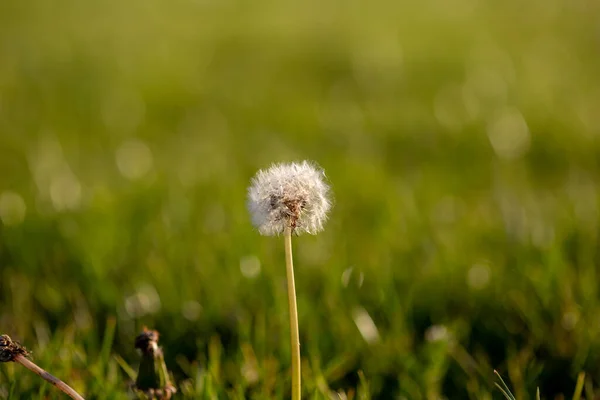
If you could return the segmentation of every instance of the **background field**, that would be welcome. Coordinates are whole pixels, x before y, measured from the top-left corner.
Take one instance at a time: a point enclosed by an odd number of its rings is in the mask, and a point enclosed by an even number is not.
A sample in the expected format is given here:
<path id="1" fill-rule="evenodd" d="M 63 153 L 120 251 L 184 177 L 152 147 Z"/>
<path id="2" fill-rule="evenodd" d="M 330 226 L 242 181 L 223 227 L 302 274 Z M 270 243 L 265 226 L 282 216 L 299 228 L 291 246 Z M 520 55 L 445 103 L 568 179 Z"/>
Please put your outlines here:
<path id="1" fill-rule="evenodd" d="M 599 190 L 600 168 L 600 9 L 593 0 L 422 0 L 418 2 L 371 1 L 175 0 L 86 1 L 4 0 L 0 4 L 0 330 L 32 349 L 36 361 L 94 399 L 125 399 L 129 380 L 126 370 L 139 362 L 132 341 L 144 325 L 160 329 L 168 363 L 185 398 L 285 398 L 289 390 L 289 350 L 282 238 L 260 237 L 251 226 L 245 206 L 246 187 L 255 171 L 277 161 L 313 159 L 326 170 L 336 199 L 331 218 L 323 234 L 297 237 L 295 247 L 305 395 L 324 399 L 336 392 L 365 399 L 500 399 L 492 373 L 495 367 L 509 380 L 518 399 L 532 398 L 538 385 L 545 398 L 571 397 L 578 372 L 587 371 L 588 400 L 600 395 Z M 58 398 L 57 392 L 17 365 L 0 365 L 0 398 Z"/>

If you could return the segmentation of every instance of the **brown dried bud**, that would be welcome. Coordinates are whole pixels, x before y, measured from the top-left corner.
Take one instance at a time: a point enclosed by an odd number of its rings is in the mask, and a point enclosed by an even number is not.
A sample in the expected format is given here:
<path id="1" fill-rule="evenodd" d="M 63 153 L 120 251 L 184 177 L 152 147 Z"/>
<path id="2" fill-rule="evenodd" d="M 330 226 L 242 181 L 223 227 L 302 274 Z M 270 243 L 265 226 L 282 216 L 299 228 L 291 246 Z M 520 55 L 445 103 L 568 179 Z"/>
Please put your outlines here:
<path id="1" fill-rule="evenodd" d="M 0 335 L 0 362 L 10 362 L 14 360 L 16 356 L 21 355 L 26 357 L 30 354 L 25 347 L 21 346 L 18 342 L 14 341 L 7 335 Z"/>

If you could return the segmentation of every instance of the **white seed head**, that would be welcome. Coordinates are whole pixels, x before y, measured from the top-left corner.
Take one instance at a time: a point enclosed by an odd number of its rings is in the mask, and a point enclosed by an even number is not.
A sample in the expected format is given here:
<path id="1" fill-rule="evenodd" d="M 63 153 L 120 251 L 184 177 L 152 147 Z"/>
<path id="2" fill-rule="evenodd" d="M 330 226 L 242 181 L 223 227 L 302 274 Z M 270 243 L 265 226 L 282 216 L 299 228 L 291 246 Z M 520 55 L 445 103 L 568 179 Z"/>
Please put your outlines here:
<path id="1" fill-rule="evenodd" d="M 289 226 L 295 233 L 304 233 L 315 234 L 323 229 L 323 225 L 327 218 L 327 214 L 331 207 L 331 203 L 329 199 L 329 187 L 325 182 L 325 172 L 306 161 L 299 163 L 275 164 L 266 170 L 260 170 L 252 180 L 248 192 L 248 207 L 254 224 L 262 235 L 276 235 L 282 233 Z"/>

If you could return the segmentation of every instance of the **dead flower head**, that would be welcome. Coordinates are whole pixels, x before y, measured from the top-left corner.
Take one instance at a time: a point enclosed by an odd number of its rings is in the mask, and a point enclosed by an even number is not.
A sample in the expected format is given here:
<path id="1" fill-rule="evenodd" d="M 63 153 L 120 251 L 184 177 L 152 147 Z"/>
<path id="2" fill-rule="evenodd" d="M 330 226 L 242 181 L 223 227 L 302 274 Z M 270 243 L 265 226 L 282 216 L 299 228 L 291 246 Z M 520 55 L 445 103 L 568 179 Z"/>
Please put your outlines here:
<path id="1" fill-rule="evenodd" d="M 7 362 L 14 361 L 16 357 L 20 355 L 27 357 L 30 353 L 26 349 L 17 342 L 12 340 L 8 335 L 0 335 L 0 362 Z"/>

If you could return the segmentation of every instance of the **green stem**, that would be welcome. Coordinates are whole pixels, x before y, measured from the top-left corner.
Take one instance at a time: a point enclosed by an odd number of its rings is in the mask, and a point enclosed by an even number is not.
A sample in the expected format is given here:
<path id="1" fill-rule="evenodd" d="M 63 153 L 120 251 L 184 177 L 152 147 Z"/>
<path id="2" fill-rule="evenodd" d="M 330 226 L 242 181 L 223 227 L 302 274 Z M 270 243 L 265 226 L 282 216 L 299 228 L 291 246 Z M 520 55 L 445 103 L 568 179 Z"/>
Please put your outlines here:
<path id="1" fill-rule="evenodd" d="M 296 297 L 294 275 L 293 267 L 292 246 L 291 237 L 292 239 L 292 228 L 286 228 L 284 235 L 286 262 L 287 279 L 288 301 L 289 305 L 290 327 L 291 350 L 292 356 L 292 400 L 301 400 L 301 364 L 300 353 L 299 330 Z"/>

